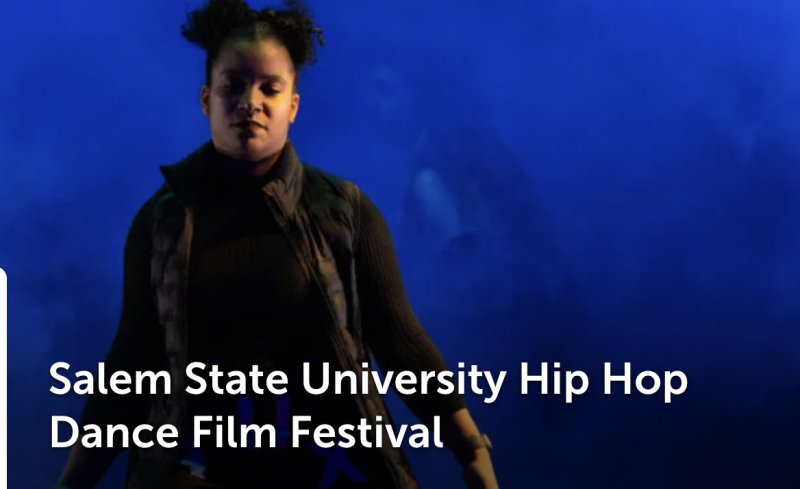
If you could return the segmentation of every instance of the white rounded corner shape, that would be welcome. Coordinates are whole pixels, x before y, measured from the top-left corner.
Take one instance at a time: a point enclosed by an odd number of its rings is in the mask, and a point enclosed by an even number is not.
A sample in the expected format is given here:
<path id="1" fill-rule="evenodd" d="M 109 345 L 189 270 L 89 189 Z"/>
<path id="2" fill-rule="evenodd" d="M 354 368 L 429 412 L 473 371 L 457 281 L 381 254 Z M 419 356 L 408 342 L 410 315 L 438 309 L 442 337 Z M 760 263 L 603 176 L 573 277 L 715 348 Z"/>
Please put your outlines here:
<path id="1" fill-rule="evenodd" d="M 8 356 L 7 347 L 7 277 L 5 271 L 0 268 L 0 355 L 2 355 L 2 359 L 0 359 L 0 487 L 7 487 L 7 417 L 8 413 L 7 404 L 7 360 Z"/>

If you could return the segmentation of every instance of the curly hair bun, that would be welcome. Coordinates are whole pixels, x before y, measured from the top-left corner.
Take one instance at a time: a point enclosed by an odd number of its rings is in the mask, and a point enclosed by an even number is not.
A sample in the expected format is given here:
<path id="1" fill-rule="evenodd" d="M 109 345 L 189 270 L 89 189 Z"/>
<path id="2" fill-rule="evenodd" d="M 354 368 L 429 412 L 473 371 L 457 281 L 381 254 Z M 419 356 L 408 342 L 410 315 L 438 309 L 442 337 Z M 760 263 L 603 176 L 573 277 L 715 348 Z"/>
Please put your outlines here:
<path id="1" fill-rule="evenodd" d="M 315 41 L 324 46 L 321 28 L 315 26 L 309 10 L 300 0 L 286 0 L 284 4 L 285 8 L 277 10 L 270 8 L 255 11 L 243 0 L 209 0 L 207 4 L 189 13 L 187 21 L 181 28 L 181 33 L 187 41 L 202 48 L 208 55 L 207 74 L 210 78 L 210 67 L 223 43 L 235 32 L 242 32 L 252 29 L 255 34 L 268 38 L 274 38 L 287 49 L 296 71 L 315 62 L 316 58 Z"/>

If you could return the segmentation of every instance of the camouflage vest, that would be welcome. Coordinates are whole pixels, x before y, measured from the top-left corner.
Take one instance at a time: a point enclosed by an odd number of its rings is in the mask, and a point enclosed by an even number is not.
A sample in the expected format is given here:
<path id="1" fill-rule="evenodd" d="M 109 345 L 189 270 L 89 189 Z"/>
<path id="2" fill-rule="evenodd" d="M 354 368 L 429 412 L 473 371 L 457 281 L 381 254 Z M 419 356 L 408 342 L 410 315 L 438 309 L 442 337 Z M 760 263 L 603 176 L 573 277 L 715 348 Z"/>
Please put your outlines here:
<path id="1" fill-rule="evenodd" d="M 352 370 L 361 378 L 363 361 L 372 365 L 369 347 L 365 343 L 361 328 L 353 250 L 357 239 L 359 188 L 353 184 L 300 162 L 292 144 L 288 141 L 276 168 L 277 176 L 263 188 L 266 202 L 291 243 L 310 279 L 319 286 L 330 314 L 330 322 L 326 332 L 335 353 L 336 364 L 331 364 L 331 370 Z M 192 244 L 193 215 L 189 188 L 202 160 L 214 150 L 209 141 L 177 164 L 161 167 L 166 182 L 151 199 L 153 213 L 151 275 L 152 290 L 164 336 L 171 380 L 171 395 L 160 394 L 151 405 L 147 422 L 155 428 L 166 423 L 181 428 L 187 419 L 187 401 L 185 371 L 188 360 L 188 275 Z M 132 447 L 128 465 L 126 489 L 157 489 L 181 453 L 181 448 L 164 448 L 157 444 L 147 449 Z M 389 447 L 379 450 L 394 484 L 390 489 L 417 489 L 417 484 L 402 450 Z M 368 395 L 351 396 L 361 417 L 375 424 L 377 415 L 384 420 L 392 420 L 375 386 L 371 384 Z"/>

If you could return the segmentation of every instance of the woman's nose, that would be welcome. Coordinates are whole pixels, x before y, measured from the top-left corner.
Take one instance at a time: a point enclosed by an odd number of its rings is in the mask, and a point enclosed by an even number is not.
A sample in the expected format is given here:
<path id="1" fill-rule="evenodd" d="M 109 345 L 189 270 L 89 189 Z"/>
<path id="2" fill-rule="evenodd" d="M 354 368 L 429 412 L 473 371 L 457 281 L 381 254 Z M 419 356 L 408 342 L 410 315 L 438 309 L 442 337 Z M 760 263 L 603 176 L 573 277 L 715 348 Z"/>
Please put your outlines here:
<path id="1" fill-rule="evenodd" d="M 240 100 L 237 108 L 249 114 L 251 114 L 259 111 L 261 106 L 260 102 L 258 99 L 258 89 L 250 88 L 245 91 Z"/>

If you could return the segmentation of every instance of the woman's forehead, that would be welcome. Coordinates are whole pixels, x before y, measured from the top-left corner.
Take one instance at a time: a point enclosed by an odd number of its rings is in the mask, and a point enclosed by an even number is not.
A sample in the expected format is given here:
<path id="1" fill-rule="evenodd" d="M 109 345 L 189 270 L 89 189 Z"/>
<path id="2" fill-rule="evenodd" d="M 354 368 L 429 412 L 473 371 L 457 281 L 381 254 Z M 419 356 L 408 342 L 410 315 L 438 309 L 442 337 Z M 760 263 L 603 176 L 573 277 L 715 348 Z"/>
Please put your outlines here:
<path id="1" fill-rule="evenodd" d="M 266 39 L 252 40 L 241 39 L 228 42 L 221 49 L 218 56 L 216 70 L 221 74 L 227 74 L 265 76 L 289 76 L 293 71 L 291 58 L 285 48 L 273 40 Z"/>

